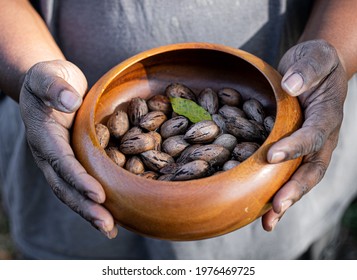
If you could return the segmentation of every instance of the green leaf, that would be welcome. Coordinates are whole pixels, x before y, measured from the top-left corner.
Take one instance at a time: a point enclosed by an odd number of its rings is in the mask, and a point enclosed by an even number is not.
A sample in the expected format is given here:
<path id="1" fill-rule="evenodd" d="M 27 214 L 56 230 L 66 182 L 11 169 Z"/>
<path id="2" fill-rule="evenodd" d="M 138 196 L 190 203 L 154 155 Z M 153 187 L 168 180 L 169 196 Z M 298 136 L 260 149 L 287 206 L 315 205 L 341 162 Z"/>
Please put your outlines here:
<path id="1" fill-rule="evenodd" d="M 177 97 L 170 97 L 171 104 L 174 112 L 180 115 L 187 117 L 191 122 L 196 123 L 205 120 L 212 120 L 212 118 L 210 114 L 202 107 L 198 105 L 198 104 L 191 100 Z"/>

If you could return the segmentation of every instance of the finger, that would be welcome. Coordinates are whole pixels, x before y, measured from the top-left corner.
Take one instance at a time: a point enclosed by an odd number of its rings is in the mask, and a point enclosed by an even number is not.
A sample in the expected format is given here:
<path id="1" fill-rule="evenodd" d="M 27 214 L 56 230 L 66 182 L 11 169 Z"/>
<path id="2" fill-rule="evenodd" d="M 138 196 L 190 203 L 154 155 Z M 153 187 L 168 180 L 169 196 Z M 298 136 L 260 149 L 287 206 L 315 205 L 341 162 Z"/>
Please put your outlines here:
<path id="1" fill-rule="evenodd" d="M 36 161 L 41 160 L 46 160 L 59 175 L 62 178 L 75 187 L 77 191 L 87 196 L 96 202 L 101 203 L 105 200 L 105 194 L 103 189 L 99 182 L 89 175 L 84 168 L 75 157 L 72 149 L 70 145 L 70 136 L 67 123 L 63 124 L 64 120 L 67 115 L 56 111 L 51 112 L 46 106 L 41 105 L 41 101 L 36 97 L 26 92 L 20 97 L 24 104 L 21 108 L 21 113 L 25 122 L 28 142 Z M 38 131 L 45 131 L 45 134 Z M 36 114 L 32 113 L 35 109 Z"/>
<path id="2" fill-rule="evenodd" d="M 273 144 L 269 149 L 267 156 L 268 163 L 278 163 L 287 160 L 293 159 L 316 152 L 325 144 L 327 138 L 338 133 L 342 121 L 343 115 L 342 111 L 343 105 L 343 101 L 339 100 L 335 97 L 330 97 L 336 92 L 327 92 L 325 89 L 327 82 L 319 88 L 315 90 L 314 95 L 306 98 L 304 106 L 308 107 L 305 110 L 305 120 L 302 127 L 289 136 L 286 137 Z"/>
<path id="3" fill-rule="evenodd" d="M 282 218 L 285 213 L 286 212 L 284 212 L 280 214 L 275 213 L 273 209 L 270 209 L 269 211 L 262 216 L 262 226 L 264 230 L 269 232 L 273 231 L 276 227 L 278 223 Z M 290 204 L 289 208 L 291 206 Z"/>
<path id="4" fill-rule="evenodd" d="M 102 206 L 86 198 L 64 181 L 64 180 L 57 176 L 56 172 L 53 169 L 45 160 L 41 160 L 37 163 L 45 175 L 46 179 L 49 183 L 53 191 L 57 197 L 74 211 L 80 215 L 88 221 L 95 227 L 98 229 L 109 238 L 114 238 L 117 234 L 117 229 L 115 226 L 114 220 L 111 214 Z"/>
<path id="5" fill-rule="evenodd" d="M 42 62 L 35 65 L 29 70 L 24 79 L 24 87 L 27 91 L 41 99 L 47 106 L 51 107 L 63 112 L 67 112 L 67 113 L 76 111 L 82 103 L 83 90 L 83 86 L 78 86 L 77 89 L 71 86 L 68 82 L 75 76 L 86 85 L 86 82 L 84 77 L 80 70 L 76 68 L 73 64 L 56 61 L 54 62 Z"/>
<path id="6" fill-rule="evenodd" d="M 316 152 L 321 149 L 327 138 L 330 132 L 325 130 L 320 127 L 304 127 L 289 136 L 272 145 L 269 149 L 267 155 L 267 159 L 269 163 L 277 163 L 289 160 L 298 158 L 308 154 Z"/>
<path id="7" fill-rule="evenodd" d="M 302 198 L 302 196 L 309 192 L 321 179 L 321 174 L 324 174 L 326 170 L 324 166 L 317 165 L 317 166 L 313 163 L 308 163 L 302 165 L 292 178 L 283 187 L 275 196 L 273 200 L 272 209 L 265 214 L 262 219 L 263 224 L 263 228 L 267 231 L 272 231 L 285 213 L 289 207 Z"/>
<path id="8" fill-rule="evenodd" d="M 69 143 L 69 134 L 66 129 L 56 124 L 56 122 L 48 122 L 43 125 L 43 130 L 49 132 L 45 136 L 36 132 L 38 131 L 31 127 L 32 123 L 28 126 L 28 136 L 34 156 L 40 160 L 45 160 L 50 164 L 54 171 L 58 173 L 59 176 L 75 188 L 80 193 L 87 196 L 97 203 L 103 203 L 105 200 L 105 193 L 100 183 L 87 173 L 84 168 L 75 157 L 72 149 Z"/>
<path id="9" fill-rule="evenodd" d="M 273 230 L 276 225 L 288 208 L 298 201 L 315 186 L 320 182 L 324 175 L 330 162 L 332 152 L 336 145 L 336 137 L 332 136 L 329 140 L 319 152 L 311 154 L 305 157 L 303 163 L 289 180 L 275 195 L 272 204 L 272 209 L 267 212 L 262 218 L 263 228 L 268 231 Z"/>
<path id="10" fill-rule="evenodd" d="M 326 170 L 326 166 L 314 163 L 309 163 L 303 164 L 290 180 L 278 191 L 273 200 L 272 209 L 265 214 L 262 219 L 263 224 L 263 228 L 268 231 L 272 231 L 285 213 L 287 209 L 293 205 L 296 202 L 302 198 L 302 196 L 309 192 L 321 179 Z"/>
<path id="11" fill-rule="evenodd" d="M 317 86 L 336 68 L 339 62 L 336 50 L 324 40 L 316 40 L 302 43 L 294 47 L 293 52 L 287 52 L 283 57 L 279 65 L 279 71 L 284 74 L 282 81 L 282 88 L 288 93 L 293 96 L 297 96 Z"/>

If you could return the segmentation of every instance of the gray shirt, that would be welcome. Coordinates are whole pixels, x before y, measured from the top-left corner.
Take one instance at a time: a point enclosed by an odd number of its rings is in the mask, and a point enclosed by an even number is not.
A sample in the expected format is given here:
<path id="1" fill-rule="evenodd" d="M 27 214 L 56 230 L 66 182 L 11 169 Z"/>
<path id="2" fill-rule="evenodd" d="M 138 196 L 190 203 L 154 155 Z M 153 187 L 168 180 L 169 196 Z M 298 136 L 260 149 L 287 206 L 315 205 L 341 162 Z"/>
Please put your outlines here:
<path id="1" fill-rule="evenodd" d="M 23 253 L 34 258 L 47 259 L 193 259 L 294 259 L 322 234 L 336 224 L 356 189 L 353 185 L 355 176 L 344 171 L 342 179 L 342 168 L 356 164 L 356 151 L 345 151 L 354 139 L 349 136 L 351 120 L 356 119 L 356 113 L 346 107 L 347 118 L 342 129 L 343 137 L 337 149 L 328 173 L 322 183 L 286 214 L 273 233 L 264 233 L 259 220 L 239 230 L 220 237 L 195 242 L 172 242 L 145 238 L 120 228 L 118 237 L 110 241 L 56 198 L 47 184 L 41 172 L 35 165 L 28 147 L 18 105 L 7 97 L 2 97 L 0 101 L 0 184 L 4 201 L 10 215 L 12 236 Z M 218 43 L 246 50 L 260 57 L 275 67 L 283 53 L 298 39 L 310 10 L 310 1 L 256 0 L 166 0 L 105 0 L 99 1 L 83 0 L 39 1 L 35 3 L 67 59 L 78 65 L 86 75 L 90 85 L 113 66 L 138 52 L 162 45 L 180 42 L 199 41 Z M 351 94 L 352 102 L 356 102 L 356 94 Z"/>

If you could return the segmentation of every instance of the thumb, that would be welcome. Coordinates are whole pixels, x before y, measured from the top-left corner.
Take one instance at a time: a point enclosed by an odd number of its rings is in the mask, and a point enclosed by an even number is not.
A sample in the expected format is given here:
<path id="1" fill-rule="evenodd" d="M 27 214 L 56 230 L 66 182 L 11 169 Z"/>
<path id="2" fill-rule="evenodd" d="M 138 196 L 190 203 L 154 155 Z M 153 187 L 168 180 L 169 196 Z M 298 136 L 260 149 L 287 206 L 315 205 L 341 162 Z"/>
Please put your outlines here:
<path id="1" fill-rule="evenodd" d="M 82 102 L 82 98 L 86 91 L 87 83 L 83 73 L 73 64 L 67 61 L 51 61 L 47 62 L 40 62 L 31 67 L 24 78 L 23 89 L 42 100 L 45 105 L 66 113 L 71 113 L 76 111 L 80 106 Z"/>
<path id="2" fill-rule="evenodd" d="M 315 40 L 301 43 L 290 49 L 283 57 L 279 65 L 279 71 L 284 75 L 282 81 L 282 88 L 289 94 L 293 96 L 297 96 L 317 86 L 336 68 L 339 62 L 336 50 L 324 40 Z"/>

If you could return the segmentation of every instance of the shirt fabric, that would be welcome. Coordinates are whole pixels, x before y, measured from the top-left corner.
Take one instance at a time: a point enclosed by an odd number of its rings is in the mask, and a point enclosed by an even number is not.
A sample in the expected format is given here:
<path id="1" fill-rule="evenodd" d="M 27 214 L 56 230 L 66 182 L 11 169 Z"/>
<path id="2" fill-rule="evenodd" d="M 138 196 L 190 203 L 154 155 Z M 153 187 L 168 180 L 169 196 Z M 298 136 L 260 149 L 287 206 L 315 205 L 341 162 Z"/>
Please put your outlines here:
<path id="1" fill-rule="evenodd" d="M 199 241 L 173 242 L 143 237 L 120 228 L 117 239 L 109 240 L 55 197 L 40 171 L 36 166 L 26 142 L 26 135 L 17 104 L 8 97 L 0 97 L 0 184 L 4 201 L 10 217 L 12 235 L 17 245 L 25 255 L 39 259 L 294 259 L 302 253 L 316 240 L 336 225 L 345 209 L 356 193 L 356 173 L 347 171 L 357 164 L 357 149 L 353 149 L 356 132 L 353 128 L 357 113 L 352 107 L 357 101 L 357 93 L 351 92 L 345 104 L 345 118 L 341 131 L 341 138 L 327 173 L 322 182 L 287 212 L 272 233 L 265 232 L 262 228 L 260 219 L 237 231 L 218 237 Z M 281 55 L 298 40 L 310 10 L 311 1 L 285 0 L 242 0 L 238 1 L 194 0 L 169 1 L 157 0 L 104 0 L 100 1 L 88 0 L 47 0 L 34 2 L 67 59 L 79 66 L 86 76 L 90 86 L 109 69 L 129 57 L 147 49 L 173 43 L 198 41 L 222 44 L 242 49 L 254 54 L 276 67 Z M 356 80 L 351 79 L 349 91 L 356 91 Z"/>

